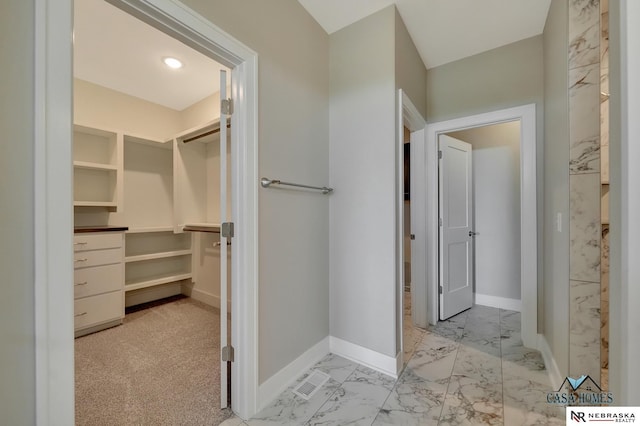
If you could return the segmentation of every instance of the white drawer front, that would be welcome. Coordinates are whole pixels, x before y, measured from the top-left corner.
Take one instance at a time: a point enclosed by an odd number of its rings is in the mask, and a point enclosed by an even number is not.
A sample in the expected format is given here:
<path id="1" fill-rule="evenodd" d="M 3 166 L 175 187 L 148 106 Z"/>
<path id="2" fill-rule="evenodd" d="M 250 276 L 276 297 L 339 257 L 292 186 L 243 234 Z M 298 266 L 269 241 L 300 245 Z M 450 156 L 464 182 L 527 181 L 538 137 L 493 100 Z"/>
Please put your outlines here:
<path id="1" fill-rule="evenodd" d="M 80 269 L 76 269 L 74 273 L 74 297 L 77 298 L 85 297 L 122 289 L 123 283 L 123 263 Z"/>
<path id="2" fill-rule="evenodd" d="M 123 247 L 123 232 L 114 232 L 116 233 L 95 234 L 91 233 L 81 234 L 76 234 L 74 237 L 74 252 L 82 251 Z"/>
<path id="3" fill-rule="evenodd" d="M 84 298 L 75 300 L 74 307 L 75 317 L 74 321 L 76 330 L 100 324 L 106 322 L 119 319 L 124 316 L 123 296 L 121 291 L 113 292 Z"/>
<path id="4" fill-rule="evenodd" d="M 101 250 L 74 253 L 74 269 L 118 263 L 123 262 L 122 250 L 121 248 L 117 248 L 113 249 Z"/>

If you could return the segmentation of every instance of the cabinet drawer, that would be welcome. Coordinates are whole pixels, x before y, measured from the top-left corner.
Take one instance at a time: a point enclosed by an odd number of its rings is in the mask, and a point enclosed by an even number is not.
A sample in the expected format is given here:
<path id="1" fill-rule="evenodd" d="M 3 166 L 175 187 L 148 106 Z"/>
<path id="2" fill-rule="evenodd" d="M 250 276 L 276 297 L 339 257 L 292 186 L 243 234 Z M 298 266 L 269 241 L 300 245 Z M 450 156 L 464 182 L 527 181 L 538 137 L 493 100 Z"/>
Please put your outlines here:
<path id="1" fill-rule="evenodd" d="M 74 307 L 75 316 L 74 321 L 76 330 L 100 324 L 106 322 L 119 319 L 123 317 L 124 313 L 123 296 L 122 291 L 117 291 L 98 295 L 75 300 Z"/>
<path id="2" fill-rule="evenodd" d="M 114 249 L 100 250 L 74 253 L 74 268 L 76 269 L 111 264 L 123 262 L 122 249 L 120 248 L 116 248 Z"/>
<path id="3" fill-rule="evenodd" d="M 77 252 L 81 251 L 105 249 L 122 247 L 123 239 L 123 235 L 120 231 L 115 233 L 95 234 L 83 234 L 74 236 L 74 251 Z"/>
<path id="4" fill-rule="evenodd" d="M 77 298 L 85 297 L 122 289 L 123 277 L 123 263 L 80 269 L 76 269 L 74 273 L 74 297 Z"/>

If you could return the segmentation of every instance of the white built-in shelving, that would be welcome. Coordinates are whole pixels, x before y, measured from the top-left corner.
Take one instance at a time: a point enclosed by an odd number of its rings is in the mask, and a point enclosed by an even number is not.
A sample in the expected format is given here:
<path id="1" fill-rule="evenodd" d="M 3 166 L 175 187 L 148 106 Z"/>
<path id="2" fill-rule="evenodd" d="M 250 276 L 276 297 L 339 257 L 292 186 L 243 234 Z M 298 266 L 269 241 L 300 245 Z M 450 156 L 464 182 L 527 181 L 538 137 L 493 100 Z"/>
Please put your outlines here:
<path id="1" fill-rule="evenodd" d="M 220 120 L 214 120 L 204 125 L 187 130 L 179 134 L 173 139 L 174 147 L 174 223 L 176 232 L 182 231 L 186 225 L 196 224 L 202 227 L 219 227 L 220 217 L 220 202 L 219 198 L 220 190 Z M 230 141 L 228 137 L 227 142 L 227 161 L 230 165 Z M 226 181 L 231 182 L 230 167 Z M 230 190 L 228 191 L 228 204 L 230 210 Z"/>
<path id="2" fill-rule="evenodd" d="M 103 208 L 109 211 L 118 211 L 122 204 L 123 152 L 123 135 L 113 131 L 91 128 L 86 126 L 76 125 L 74 129 L 74 147 L 73 151 L 74 179 L 74 207 L 81 207 Z"/>
<path id="3" fill-rule="evenodd" d="M 125 270 L 125 292 L 130 296 L 140 290 L 190 282 L 192 278 L 192 247 L 191 234 L 174 232 L 173 198 L 174 186 L 174 171 L 173 144 L 140 136 L 124 135 L 124 178 L 125 220 L 131 229 L 126 233 Z"/>
<path id="4" fill-rule="evenodd" d="M 129 306 L 183 292 L 187 289 L 213 300 L 219 292 L 216 280 L 219 275 L 218 242 L 219 223 L 220 163 L 219 120 L 214 120 L 202 126 L 188 130 L 166 140 L 131 134 L 121 130 L 108 130 L 76 125 L 74 129 L 74 203 L 78 217 L 77 224 L 86 225 L 106 224 L 127 226 L 124 248 L 124 283 L 125 305 Z M 184 232 L 185 225 L 196 225 L 202 232 Z M 227 140 L 228 162 L 231 149 Z M 108 223 L 95 223 L 96 218 Z M 203 283 L 194 289 L 195 282 Z"/>

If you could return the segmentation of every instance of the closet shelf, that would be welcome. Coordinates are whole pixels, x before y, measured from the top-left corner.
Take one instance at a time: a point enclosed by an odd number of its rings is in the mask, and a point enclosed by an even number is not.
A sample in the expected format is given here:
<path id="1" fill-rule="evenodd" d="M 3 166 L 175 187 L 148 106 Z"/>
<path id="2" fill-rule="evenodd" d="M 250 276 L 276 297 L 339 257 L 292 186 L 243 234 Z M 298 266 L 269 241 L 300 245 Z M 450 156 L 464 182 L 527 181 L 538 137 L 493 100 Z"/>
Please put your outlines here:
<path id="1" fill-rule="evenodd" d="M 173 226 L 162 226 L 160 227 L 147 227 L 131 228 L 125 233 L 129 234 L 147 233 L 164 232 L 173 232 L 174 230 Z"/>
<path id="2" fill-rule="evenodd" d="M 94 201 L 74 201 L 74 207 L 101 207 L 114 208 L 118 207 L 116 202 Z"/>
<path id="3" fill-rule="evenodd" d="M 125 283 L 125 292 L 127 292 L 146 288 L 169 283 L 183 280 L 192 278 L 192 272 L 177 274 L 158 276 L 147 279 L 143 281 L 129 282 Z"/>
<path id="4" fill-rule="evenodd" d="M 158 259 L 191 255 L 193 252 L 189 249 L 184 250 L 179 250 L 164 252 L 160 252 L 141 255 L 129 256 L 125 257 L 125 263 L 145 261 L 149 260 Z"/>
<path id="5" fill-rule="evenodd" d="M 75 168 L 82 169 L 95 170 L 114 171 L 118 171 L 118 166 L 104 163 L 99 163 L 83 161 L 74 161 L 73 164 Z"/>
<path id="6" fill-rule="evenodd" d="M 125 134 L 124 137 L 124 142 L 131 142 L 140 144 L 152 147 L 170 150 L 174 148 L 173 147 L 172 140 L 165 141 L 161 141 L 151 138 L 133 135 Z"/>
<path id="7" fill-rule="evenodd" d="M 219 233 L 221 226 L 219 223 L 188 223 L 183 225 L 182 229 L 185 231 L 198 232 L 202 232 Z"/>

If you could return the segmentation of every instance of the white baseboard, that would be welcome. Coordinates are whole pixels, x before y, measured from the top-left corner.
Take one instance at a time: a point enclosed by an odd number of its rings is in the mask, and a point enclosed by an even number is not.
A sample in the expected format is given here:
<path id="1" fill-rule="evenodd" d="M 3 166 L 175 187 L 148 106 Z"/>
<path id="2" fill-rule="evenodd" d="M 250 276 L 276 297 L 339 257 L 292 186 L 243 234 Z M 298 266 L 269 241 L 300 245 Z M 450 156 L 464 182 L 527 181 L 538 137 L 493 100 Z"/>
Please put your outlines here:
<path id="1" fill-rule="evenodd" d="M 496 308 L 521 312 L 522 308 L 522 301 L 518 299 L 513 299 L 500 297 L 481 294 L 475 293 L 475 304 Z"/>
<path id="2" fill-rule="evenodd" d="M 183 294 L 208 305 L 219 309 L 221 305 L 220 304 L 220 296 L 216 295 L 194 288 L 189 285 L 183 285 L 182 290 L 182 294 Z M 231 302 L 229 299 L 227 302 L 227 308 L 228 312 L 231 312 Z"/>
<path id="3" fill-rule="evenodd" d="M 549 376 L 551 383 L 553 389 L 558 389 L 561 385 L 565 378 L 560 372 L 557 364 L 550 348 L 547 341 L 543 334 L 538 334 L 538 349 L 541 353 L 544 361 L 545 366 Z"/>
<path id="4" fill-rule="evenodd" d="M 388 356 L 374 351 L 370 349 L 351 343 L 332 336 L 330 338 L 330 352 L 373 369 L 397 379 L 400 370 L 397 365 L 402 365 L 398 358 L 402 356 L 402 351 L 395 357 Z"/>
<path id="5" fill-rule="evenodd" d="M 125 293 L 125 307 L 129 307 L 177 295 L 181 294 L 181 286 L 180 282 L 172 283 L 133 291 Z"/>
<path id="6" fill-rule="evenodd" d="M 330 352 L 330 338 L 326 337 L 297 358 L 259 386 L 258 393 L 258 411 L 263 409 L 299 378 L 302 374 L 308 370 Z"/>

